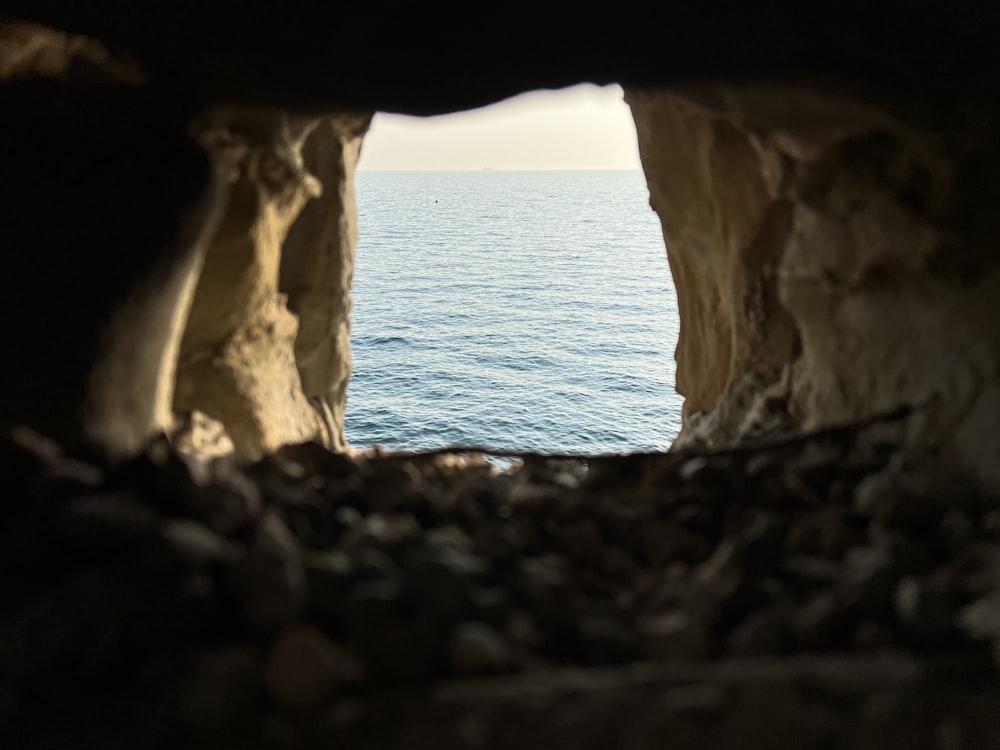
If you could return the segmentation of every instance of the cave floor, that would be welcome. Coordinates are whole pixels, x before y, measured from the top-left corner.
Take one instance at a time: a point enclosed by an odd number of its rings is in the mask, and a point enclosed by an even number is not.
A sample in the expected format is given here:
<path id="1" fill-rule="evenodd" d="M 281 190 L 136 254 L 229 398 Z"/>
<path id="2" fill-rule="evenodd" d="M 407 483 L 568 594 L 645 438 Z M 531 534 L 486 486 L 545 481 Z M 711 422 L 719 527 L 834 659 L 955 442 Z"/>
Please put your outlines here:
<path id="1" fill-rule="evenodd" d="M 1000 498 L 985 496 L 930 458 L 901 455 L 883 424 L 876 422 L 761 446 L 725 451 L 578 457 L 520 456 L 504 469 L 479 452 L 333 454 L 314 444 L 291 445 L 257 463 L 190 458 L 158 440 L 136 459 L 114 467 L 85 462 L 28 430 L 13 430 L 0 443 L 4 477 L 0 549 L 0 746 L 7 748 L 473 748 L 487 750 L 669 748 L 1000 748 L 1000 685 L 994 641 L 1000 637 Z"/>

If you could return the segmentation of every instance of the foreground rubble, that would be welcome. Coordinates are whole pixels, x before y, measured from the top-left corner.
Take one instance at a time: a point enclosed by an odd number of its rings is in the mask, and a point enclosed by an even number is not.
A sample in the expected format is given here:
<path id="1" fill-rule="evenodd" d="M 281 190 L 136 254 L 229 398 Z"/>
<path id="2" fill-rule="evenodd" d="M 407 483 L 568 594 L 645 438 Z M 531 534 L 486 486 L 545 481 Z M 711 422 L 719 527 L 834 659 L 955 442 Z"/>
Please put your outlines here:
<path id="1" fill-rule="evenodd" d="M 927 457 L 904 456 L 894 449 L 891 419 L 767 446 L 721 452 L 578 457 L 519 456 L 505 470 L 480 452 L 336 455 L 314 444 L 293 445 L 253 465 L 189 457 L 160 442 L 129 464 L 104 468 L 67 456 L 58 446 L 24 429 L 7 435 L 0 450 L 6 478 L 0 533 L 2 612 L 0 616 L 0 729 L 4 747 L 412 748 L 883 747 L 998 747 L 995 639 L 1000 639 L 1000 499 L 983 495 Z"/>

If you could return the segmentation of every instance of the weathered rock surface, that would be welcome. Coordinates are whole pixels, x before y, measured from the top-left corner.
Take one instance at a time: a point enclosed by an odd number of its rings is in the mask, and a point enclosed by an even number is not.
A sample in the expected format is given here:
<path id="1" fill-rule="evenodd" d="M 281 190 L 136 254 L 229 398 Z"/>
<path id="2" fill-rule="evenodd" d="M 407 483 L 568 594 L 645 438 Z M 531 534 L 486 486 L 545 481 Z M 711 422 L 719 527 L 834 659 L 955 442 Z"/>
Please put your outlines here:
<path id="1" fill-rule="evenodd" d="M 345 449 L 346 441 L 343 433 L 348 381 L 351 375 L 350 332 L 351 291 L 358 234 L 357 212 L 353 180 L 364 136 L 372 115 L 340 115 L 325 117 L 318 122 L 302 146 L 302 157 L 305 168 L 318 179 L 323 188 L 323 196 L 306 204 L 291 229 L 282 249 L 279 289 L 288 296 L 288 309 L 300 320 L 295 344 L 295 359 L 304 394 L 324 418 L 325 444 L 334 449 Z"/>
<path id="2" fill-rule="evenodd" d="M 857 420 L 901 406 L 927 405 L 914 426 L 914 437 L 954 457 L 985 481 L 997 484 L 998 435 L 990 425 L 1000 423 L 997 375 L 998 348 L 993 321 L 997 319 L 1000 271 L 990 248 L 996 244 L 996 222 L 982 204 L 994 188 L 979 181 L 995 162 L 995 141 L 957 142 L 953 133 L 918 130 L 877 108 L 802 92 L 750 89 L 743 91 L 696 89 L 678 94 L 628 92 L 653 205 L 661 217 L 681 312 L 681 331 L 677 350 L 678 389 L 685 397 L 685 427 L 681 442 L 726 446 L 768 432 L 806 430 Z"/>
<path id="3" fill-rule="evenodd" d="M 330 447 L 343 448 L 343 414 L 350 363 L 348 338 L 351 276 L 357 231 L 351 179 L 369 117 L 315 118 L 270 111 L 221 110 L 207 113 L 199 125 L 228 178 L 228 211 L 213 239 L 200 274 L 180 353 L 173 408 L 182 413 L 200 411 L 222 422 L 239 456 L 257 458 L 283 445 L 321 437 Z M 310 167 L 321 170 L 321 178 L 310 173 Z M 302 156 L 308 142 L 309 165 Z M 294 235 L 285 252 L 289 231 Z M 311 200 L 310 211 L 299 216 Z"/>

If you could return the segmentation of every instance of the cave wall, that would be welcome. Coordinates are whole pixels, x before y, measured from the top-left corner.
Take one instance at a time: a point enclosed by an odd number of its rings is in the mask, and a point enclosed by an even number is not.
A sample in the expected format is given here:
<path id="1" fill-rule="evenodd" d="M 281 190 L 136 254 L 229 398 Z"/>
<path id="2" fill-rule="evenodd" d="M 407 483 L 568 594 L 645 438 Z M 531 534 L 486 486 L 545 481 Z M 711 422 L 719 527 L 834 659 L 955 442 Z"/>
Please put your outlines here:
<path id="1" fill-rule="evenodd" d="M 302 150 L 304 166 L 323 186 L 323 196 L 304 205 L 283 246 L 279 278 L 279 289 L 287 295 L 289 309 L 300 321 L 294 349 L 296 364 L 303 392 L 323 418 L 326 445 L 337 450 L 345 448 L 344 419 L 352 361 L 350 347 L 351 289 L 359 230 L 353 177 L 360 156 L 363 139 L 372 119 L 371 114 L 345 114 L 321 119 L 304 142 Z"/>
<path id="2" fill-rule="evenodd" d="M 9 332 L 5 345 L 3 386 L 0 390 L 0 422 L 31 424 L 69 445 L 99 449 L 117 457 L 131 455 L 170 423 L 175 361 L 187 311 L 206 248 L 225 207 L 214 162 L 188 130 L 190 108 L 173 94 L 149 89 L 143 72 L 131 61 L 115 58 L 100 42 L 22 23 L 5 23 L 0 26 L 0 99 L 6 116 L 0 146 L 5 178 L 0 316 Z"/>
<path id="3" fill-rule="evenodd" d="M 348 331 L 353 255 L 358 237 L 353 196 L 353 173 L 370 116 L 333 116 L 318 118 L 274 110 L 230 108 L 207 112 L 195 125 L 227 178 L 228 210 L 210 244 L 189 314 L 179 356 L 173 408 L 179 413 L 202 412 L 223 424 L 239 457 L 257 458 L 285 444 L 317 440 L 332 448 L 343 449 L 343 413 L 350 368 Z"/>
<path id="4" fill-rule="evenodd" d="M 631 91 L 626 95 L 635 119 L 652 204 L 661 219 L 681 310 L 681 331 L 676 353 L 679 391 L 685 398 L 685 426 L 677 445 L 723 446 L 778 432 L 792 433 L 860 421 L 901 408 L 914 409 L 914 442 L 958 461 L 992 484 L 1000 480 L 995 458 L 1000 447 L 993 425 L 1000 423 L 997 394 L 997 321 L 1000 317 L 1000 264 L 994 256 L 997 222 L 989 205 L 995 189 L 986 175 L 996 166 L 997 140 L 986 135 L 975 141 L 927 128 L 917 128 L 883 110 L 809 92 L 774 89 L 736 91 L 706 88 L 672 94 Z"/>
<path id="5" fill-rule="evenodd" d="M 207 449 L 197 431 L 218 431 L 211 449 L 254 459 L 287 443 L 315 440 L 333 449 L 344 449 L 343 416 L 350 370 L 349 321 L 353 257 L 358 234 L 352 179 L 371 113 L 299 114 L 280 109 L 231 105 L 209 106 L 153 84 L 137 61 L 114 55 L 97 40 L 28 23 L 0 21 L 0 94 L 12 110 L 20 111 L 3 145 L 9 179 L 19 187 L 8 218 L 12 249 L 5 254 L 4 320 L 16 321 L 11 341 L 21 365 L 10 370 L 0 401 L 3 424 L 28 423 L 68 444 L 120 459 L 138 452 L 155 436 L 166 433 L 195 452 Z"/>
<path id="6" fill-rule="evenodd" d="M 996 324 L 994 265 L 997 87 L 995 46 L 982 19 L 894 17 L 885 3 L 858 14 L 840 5 L 814 21 L 779 6 L 747 6 L 735 14 L 699 4 L 662 26 L 647 8 L 625 3 L 603 22 L 541 5 L 529 25 L 511 11 L 480 17 L 460 40 L 444 32 L 436 9 L 379 16 L 367 10 L 301 8 L 299 14 L 243 13 L 233 3 L 171 5 L 148 13 L 105 2 L 3 2 L 0 29 L 0 95 L 12 116 L 2 148 L 17 196 L 6 208 L 8 247 L 3 313 L 19 358 L 0 402 L 4 423 L 26 421 L 61 439 L 84 441 L 114 455 L 128 455 L 170 424 L 171 412 L 205 412 L 223 421 L 241 455 L 256 456 L 285 442 L 314 439 L 340 449 L 350 357 L 348 343 L 352 255 L 357 233 L 351 178 L 371 111 L 437 114 L 486 104 L 526 90 L 590 82 L 622 84 L 628 92 L 653 205 L 663 224 L 682 313 L 677 386 L 686 399 L 683 444 L 716 446 L 859 419 L 902 404 L 919 408 L 913 431 L 987 475 L 994 452 Z M 330 43 L 331 22 L 360 31 Z M 557 41 L 545 19 L 563 21 Z M 385 20 L 384 36 L 364 32 Z M 345 60 L 365 61 L 345 74 Z"/>

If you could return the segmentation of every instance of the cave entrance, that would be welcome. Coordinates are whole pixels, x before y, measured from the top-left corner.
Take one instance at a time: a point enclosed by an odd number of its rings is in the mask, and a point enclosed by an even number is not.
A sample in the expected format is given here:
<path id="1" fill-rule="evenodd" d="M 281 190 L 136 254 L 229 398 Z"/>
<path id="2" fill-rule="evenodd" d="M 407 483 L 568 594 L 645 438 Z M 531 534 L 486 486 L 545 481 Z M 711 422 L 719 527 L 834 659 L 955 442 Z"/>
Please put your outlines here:
<path id="1" fill-rule="evenodd" d="M 673 354 L 678 335 L 678 312 L 658 218 L 651 209 L 637 150 L 635 128 L 619 87 L 581 86 L 554 92 L 533 92 L 480 110 L 426 119 L 377 114 L 364 144 L 356 180 L 360 232 L 354 280 L 352 327 L 353 372 L 348 391 L 345 428 L 351 446 L 419 450 L 451 446 L 485 446 L 499 449 L 581 454 L 665 450 L 680 430 L 681 398 L 675 391 Z"/>

